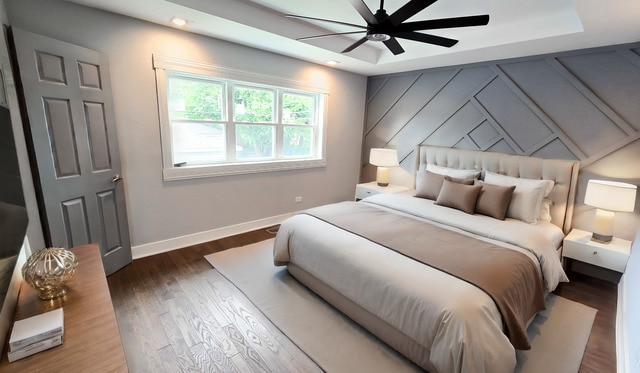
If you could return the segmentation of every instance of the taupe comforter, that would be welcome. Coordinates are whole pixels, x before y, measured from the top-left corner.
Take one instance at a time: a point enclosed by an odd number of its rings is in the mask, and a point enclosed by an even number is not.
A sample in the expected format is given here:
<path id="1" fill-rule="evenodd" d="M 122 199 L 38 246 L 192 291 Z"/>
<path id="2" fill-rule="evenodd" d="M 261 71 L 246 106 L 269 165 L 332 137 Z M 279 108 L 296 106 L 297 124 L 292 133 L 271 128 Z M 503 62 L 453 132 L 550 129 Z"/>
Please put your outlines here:
<path id="1" fill-rule="evenodd" d="M 503 330 L 503 319 L 492 298 L 474 285 L 399 254 L 376 243 L 306 214 L 300 214 L 286 220 L 281 226 L 274 246 L 274 261 L 279 264 L 292 262 L 362 307 L 396 328 L 418 343 L 428 356 L 427 362 L 421 365 L 431 372 L 512 372 L 515 366 L 515 350 Z M 525 254 L 540 270 L 546 290 L 554 289 L 559 281 L 566 280 L 555 251 L 562 239 L 562 232 L 554 226 L 543 224 L 537 226 L 509 220 L 503 222 L 489 218 L 470 215 L 435 205 L 431 201 L 400 195 L 377 195 L 360 202 L 421 220 L 437 219 L 436 225 L 462 224 L 453 230 L 494 243 L 500 243 L 493 238 L 500 236 L 507 243 L 501 245 Z"/>

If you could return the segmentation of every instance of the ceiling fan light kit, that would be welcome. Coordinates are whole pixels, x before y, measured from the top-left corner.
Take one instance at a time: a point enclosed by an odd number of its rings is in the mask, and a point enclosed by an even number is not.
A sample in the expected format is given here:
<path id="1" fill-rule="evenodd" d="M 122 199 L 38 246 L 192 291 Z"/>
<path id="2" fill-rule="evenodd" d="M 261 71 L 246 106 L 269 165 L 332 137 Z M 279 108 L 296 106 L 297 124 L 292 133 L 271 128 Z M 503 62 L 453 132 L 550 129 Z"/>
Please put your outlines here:
<path id="1" fill-rule="evenodd" d="M 366 26 L 332 20 L 296 15 L 286 15 L 287 17 L 327 22 L 362 29 L 357 31 L 333 33 L 299 38 L 295 40 L 305 40 L 317 38 L 362 33 L 366 35 L 343 50 L 342 53 L 350 52 L 367 41 L 383 42 L 395 56 L 405 52 L 396 38 L 411 40 L 446 47 L 450 47 L 456 44 L 459 40 L 418 32 L 427 30 L 488 25 L 490 15 L 482 15 L 448 18 L 411 22 L 404 22 L 407 20 L 437 1 L 438 0 L 411 0 L 389 16 L 384 8 L 384 0 L 380 0 L 380 7 L 374 15 L 363 0 L 349 0 L 367 24 Z"/>
<path id="2" fill-rule="evenodd" d="M 366 36 L 369 41 L 379 41 L 377 42 L 389 40 L 391 37 L 390 35 L 382 33 L 371 33 Z"/>

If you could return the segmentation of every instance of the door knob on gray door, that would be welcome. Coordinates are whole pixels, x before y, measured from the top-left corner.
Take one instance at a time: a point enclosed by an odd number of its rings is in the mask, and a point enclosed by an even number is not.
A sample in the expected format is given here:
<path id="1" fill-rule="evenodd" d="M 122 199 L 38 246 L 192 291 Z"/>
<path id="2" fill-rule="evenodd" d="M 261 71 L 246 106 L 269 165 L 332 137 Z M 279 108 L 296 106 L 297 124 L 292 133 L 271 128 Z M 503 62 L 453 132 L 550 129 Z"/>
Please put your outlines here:
<path id="1" fill-rule="evenodd" d="M 114 183 L 115 183 L 123 179 L 119 174 L 116 174 L 112 179 L 111 181 Z"/>

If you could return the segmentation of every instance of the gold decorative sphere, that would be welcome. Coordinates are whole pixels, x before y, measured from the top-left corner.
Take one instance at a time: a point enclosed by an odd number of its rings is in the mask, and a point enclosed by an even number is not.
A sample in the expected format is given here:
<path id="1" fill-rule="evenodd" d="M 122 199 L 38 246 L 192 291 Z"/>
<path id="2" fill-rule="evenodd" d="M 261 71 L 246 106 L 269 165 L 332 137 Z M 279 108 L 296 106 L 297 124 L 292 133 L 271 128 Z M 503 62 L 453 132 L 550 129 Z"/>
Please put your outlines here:
<path id="1" fill-rule="evenodd" d="M 70 251 L 60 247 L 52 247 L 38 250 L 29 257 L 22 268 L 22 275 L 25 281 L 32 287 L 40 291 L 39 298 L 44 300 L 53 299 L 65 295 L 68 291 L 66 283 L 73 275 L 78 264 L 76 256 Z"/>

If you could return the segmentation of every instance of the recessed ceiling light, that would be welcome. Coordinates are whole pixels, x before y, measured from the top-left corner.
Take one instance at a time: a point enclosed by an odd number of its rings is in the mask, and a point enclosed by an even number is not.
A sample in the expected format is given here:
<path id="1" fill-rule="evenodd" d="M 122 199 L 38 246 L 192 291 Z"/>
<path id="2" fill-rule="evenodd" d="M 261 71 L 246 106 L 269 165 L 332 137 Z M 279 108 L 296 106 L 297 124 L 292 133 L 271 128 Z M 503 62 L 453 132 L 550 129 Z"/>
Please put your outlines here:
<path id="1" fill-rule="evenodd" d="M 183 26 L 187 24 L 187 20 L 180 18 L 176 17 L 172 17 L 170 21 L 174 24 L 178 26 Z"/>
<path id="2" fill-rule="evenodd" d="M 336 65 L 340 63 L 341 62 L 333 60 L 330 60 L 326 61 L 326 64 L 331 65 Z"/>

